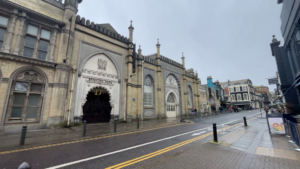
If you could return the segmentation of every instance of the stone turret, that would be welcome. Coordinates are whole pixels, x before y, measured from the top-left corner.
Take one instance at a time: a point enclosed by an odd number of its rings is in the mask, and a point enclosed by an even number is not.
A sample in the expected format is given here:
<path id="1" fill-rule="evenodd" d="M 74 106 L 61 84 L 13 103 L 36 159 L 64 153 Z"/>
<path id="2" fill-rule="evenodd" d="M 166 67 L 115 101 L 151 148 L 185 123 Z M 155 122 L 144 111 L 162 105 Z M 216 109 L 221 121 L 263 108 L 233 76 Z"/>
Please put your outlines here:
<path id="1" fill-rule="evenodd" d="M 181 56 L 183 68 L 185 68 L 185 59 L 183 51 L 182 54 L 182 58 Z"/>
<path id="2" fill-rule="evenodd" d="M 160 48 L 159 39 L 157 39 L 157 45 L 156 43 L 157 51 L 157 56 L 156 57 L 158 66 L 159 65 L 161 65 L 160 60 L 161 59 L 160 52 Z"/>
<path id="3" fill-rule="evenodd" d="M 129 28 L 128 26 L 129 32 L 129 42 L 133 42 L 133 33 L 134 27 L 132 25 L 132 21 L 129 22 L 131 22 Z"/>
<path id="4" fill-rule="evenodd" d="M 65 0 L 65 5 L 64 3 L 65 9 L 69 9 L 75 12 L 76 14 L 78 11 L 78 4 L 82 2 L 82 0 Z"/>

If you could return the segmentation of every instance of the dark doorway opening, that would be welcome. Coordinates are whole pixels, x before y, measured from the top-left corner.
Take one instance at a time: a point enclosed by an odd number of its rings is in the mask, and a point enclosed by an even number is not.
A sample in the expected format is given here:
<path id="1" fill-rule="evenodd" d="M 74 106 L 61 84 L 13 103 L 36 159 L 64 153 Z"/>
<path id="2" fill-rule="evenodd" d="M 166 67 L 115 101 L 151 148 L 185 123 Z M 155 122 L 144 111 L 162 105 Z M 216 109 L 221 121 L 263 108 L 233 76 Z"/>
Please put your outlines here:
<path id="1" fill-rule="evenodd" d="M 94 89 L 88 93 L 87 98 L 87 100 L 83 107 L 83 120 L 87 121 L 87 123 L 98 123 L 100 122 L 107 123 L 110 121 L 111 115 L 111 110 L 112 108 L 109 101 L 110 101 L 109 95 L 107 91 L 101 88 L 97 89 Z"/>

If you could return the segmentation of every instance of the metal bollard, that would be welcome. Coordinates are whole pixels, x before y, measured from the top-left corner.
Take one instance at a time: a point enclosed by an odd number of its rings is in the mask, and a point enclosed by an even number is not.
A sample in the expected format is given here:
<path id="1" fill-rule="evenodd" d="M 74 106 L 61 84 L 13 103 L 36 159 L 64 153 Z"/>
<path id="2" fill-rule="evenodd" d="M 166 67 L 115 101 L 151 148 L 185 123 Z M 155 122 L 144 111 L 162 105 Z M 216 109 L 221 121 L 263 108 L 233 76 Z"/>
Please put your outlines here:
<path id="1" fill-rule="evenodd" d="M 139 129 L 139 116 L 137 119 L 137 129 Z"/>
<path id="2" fill-rule="evenodd" d="M 85 137 L 86 135 L 86 126 L 87 122 L 85 120 L 83 123 L 83 135 L 81 136 Z"/>
<path id="3" fill-rule="evenodd" d="M 213 130 L 214 142 L 218 142 L 217 133 L 217 128 L 216 123 L 213 123 Z"/>
<path id="4" fill-rule="evenodd" d="M 247 122 L 246 117 L 243 117 L 244 121 L 244 125 L 247 126 Z"/>
<path id="5" fill-rule="evenodd" d="M 117 119 L 115 117 L 114 122 L 114 132 L 116 132 L 117 124 Z"/>
<path id="6" fill-rule="evenodd" d="M 20 145 L 24 145 L 26 136 L 27 128 L 27 127 L 25 124 L 22 128 L 21 136 L 20 141 Z"/>

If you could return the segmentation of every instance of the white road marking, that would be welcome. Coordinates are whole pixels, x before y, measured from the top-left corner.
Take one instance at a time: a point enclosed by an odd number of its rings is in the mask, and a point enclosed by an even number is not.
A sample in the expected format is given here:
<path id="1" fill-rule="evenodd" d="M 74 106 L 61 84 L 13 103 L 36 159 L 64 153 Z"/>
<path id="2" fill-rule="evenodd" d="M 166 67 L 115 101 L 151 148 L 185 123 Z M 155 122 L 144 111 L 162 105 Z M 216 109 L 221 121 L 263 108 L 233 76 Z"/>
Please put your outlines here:
<path id="1" fill-rule="evenodd" d="M 196 136 L 206 132 L 207 131 L 203 131 L 199 133 L 195 133 L 191 136 Z"/>
<path id="2" fill-rule="evenodd" d="M 165 138 L 150 142 L 134 146 L 119 150 L 104 154 L 95 156 L 93 157 L 83 159 L 67 163 L 51 167 L 45 169 L 55 169 L 64 167 L 76 164 L 87 161 L 103 157 L 111 155 L 122 152 L 133 149 L 141 147 L 152 144 L 163 141 L 171 139 L 177 137 L 185 135 L 196 132 L 203 130 L 207 130 L 211 128 L 212 127 L 207 127 L 205 128 L 196 130 L 189 132 L 184 133 Z M 230 122 L 224 123 L 222 124 L 227 124 L 232 122 L 235 121 L 239 120 L 238 118 L 237 120 L 230 121 Z M 259 112 L 258 114 L 260 114 Z M 249 115 L 248 117 L 250 117 Z"/>

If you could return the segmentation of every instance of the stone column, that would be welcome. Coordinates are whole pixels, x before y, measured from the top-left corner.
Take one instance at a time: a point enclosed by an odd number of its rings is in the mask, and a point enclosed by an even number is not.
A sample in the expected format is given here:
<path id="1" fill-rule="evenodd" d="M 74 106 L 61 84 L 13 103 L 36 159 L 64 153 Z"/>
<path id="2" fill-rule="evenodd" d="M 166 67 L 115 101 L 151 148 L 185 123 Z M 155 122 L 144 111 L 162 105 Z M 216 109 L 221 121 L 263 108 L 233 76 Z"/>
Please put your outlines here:
<path id="1" fill-rule="evenodd" d="M 14 50 L 13 53 L 13 54 L 18 55 L 20 54 L 20 50 L 21 46 L 19 45 L 21 45 L 21 41 L 23 38 L 23 34 L 25 22 L 27 19 L 27 14 L 24 12 L 22 12 L 22 14 L 20 18 L 19 17 L 20 21 L 19 30 L 18 29 L 17 37 Z"/>
<path id="2" fill-rule="evenodd" d="M 8 53 L 10 53 L 11 45 L 12 40 L 15 28 L 17 17 L 18 19 L 18 10 L 16 9 L 14 9 L 12 13 L 12 18 L 10 23 L 8 27 L 8 30 L 7 37 L 4 42 L 4 45 L 3 52 Z"/>
<path id="3" fill-rule="evenodd" d="M 56 45 L 56 41 L 57 33 L 59 29 L 58 25 L 55 25 L 54 28 L 51 38 L 50 45 L 50 52 L 46 55 L 48 55 L 47 58 L 48 58 L 47 61 L 53 62 L 54 60 L 54 53 Z"/>

